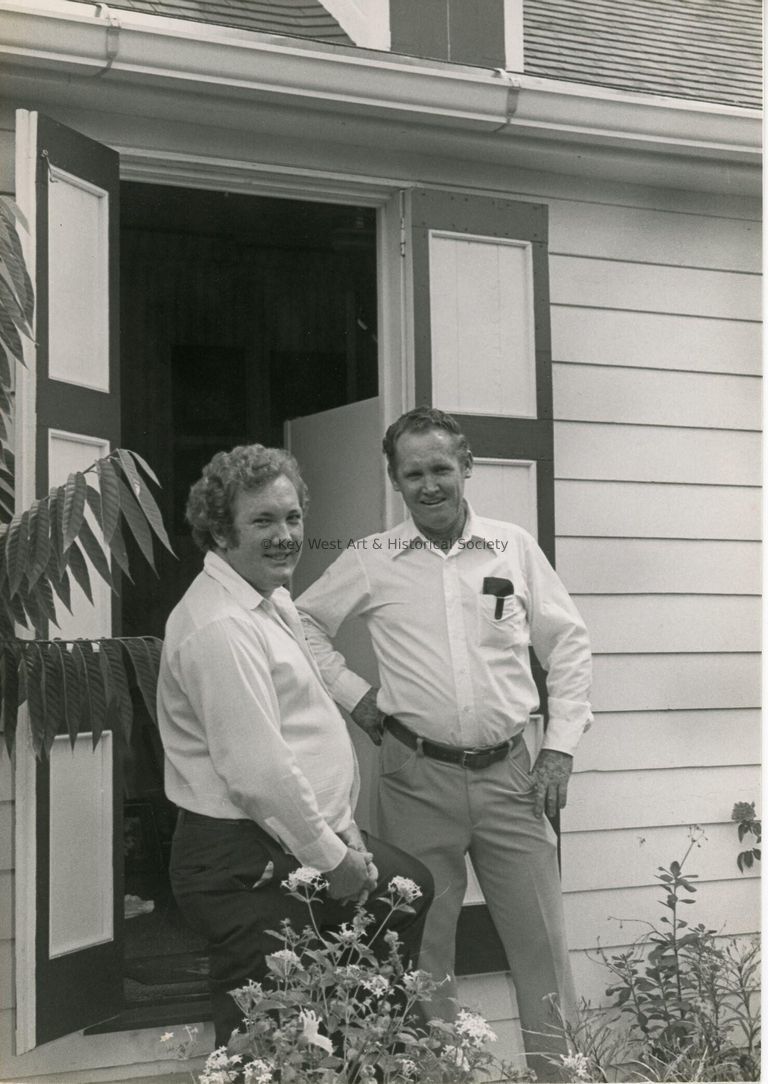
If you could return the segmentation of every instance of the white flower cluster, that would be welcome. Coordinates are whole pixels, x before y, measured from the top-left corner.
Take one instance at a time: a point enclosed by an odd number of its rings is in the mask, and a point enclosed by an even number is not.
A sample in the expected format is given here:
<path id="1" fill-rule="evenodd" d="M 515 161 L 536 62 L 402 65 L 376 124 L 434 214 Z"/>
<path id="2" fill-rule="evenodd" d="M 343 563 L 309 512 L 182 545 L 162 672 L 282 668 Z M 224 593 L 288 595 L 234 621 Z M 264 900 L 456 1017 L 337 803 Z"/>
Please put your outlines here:
<path id="1" fill-rule="evenodd" d="M 345 944 L 353 944 L 357 942 L 359 938 L 359 931 L 348 923 L 342 923 L 338 931 L 338 935 L 339 941 Z"/>
<path id="2" fill-rule="evenodd" d="M 480 1046 L 486 1042 L 496 1042 L 497 1036 L 481 1015 L 467 1010 L 459 1010 L 455 1025 L 457 1034 L 464 1040 L 475 1046 Z"/>
<path id="3" fill-rule="evenodd" d="M 567 1055 L 561 1055 L 561 1059 L 564 1069 L 568 1070 L 569 1076 L 575 1081 L 590 1081 L 591 1077 L 591 1069 L 589 1057 L 581 1052 L 577 1052 Z"/>
<path id="4" fill-rule="evenodd" d="M 238 1055 L 229 1056 L 226 1047 L 220 1047 L 213 1051 L 209 1056 L 206 1061 L 203 1073 L 200 1078 L 200 1084 L 231 1084 L 238 1079 L 242 1058 Z M 268 1084 L 268 1080 L 263 1083 Z"/>
<path id="5" fill-rule="evenodd" d="M 288 976 L 296 969 L 301 967 L 301 962 L 299 957 L 296 953 L 289 949 L 281 949 L 267 956 L 266 959 L 267 964 L 271 971 L 284 977 Z"/>
<path id="6" fill-rule="evenodd" d="M 267 1062 L 257 1059 L 245 1065 L 245 1084 L 270 1084 L 273 1080 L 273 1074 L 272 1069 Z"/>
<path id="7" fill-rule="evenodd" d="M 387 978 L 381 975 L 375 975 L 363 981 L 362 985 L 376 997 L 382 997 L 389 990 L 389 983 Z"/>
<path id="8" fill-rule="evenodd" d="M 321 889 L 327 887 L 328 883 L 323 874 L 315 868 L 310 866 L 302 866 L 288 874 L 288 878 L 281 883 L 282 887 L 286 888 L 290 891 L 295 891 L 301 887 L 309 887 L 315 889 Z"/>
<path id="9" fill-rule="evenodd" d="M 388 889 L 398 895 L 404 902 L 409 903 L 413 902 L 422 896 L 422 892 L 419 886 L 410 878 L 399 876 L 395 876 L 389 882 Z"/>

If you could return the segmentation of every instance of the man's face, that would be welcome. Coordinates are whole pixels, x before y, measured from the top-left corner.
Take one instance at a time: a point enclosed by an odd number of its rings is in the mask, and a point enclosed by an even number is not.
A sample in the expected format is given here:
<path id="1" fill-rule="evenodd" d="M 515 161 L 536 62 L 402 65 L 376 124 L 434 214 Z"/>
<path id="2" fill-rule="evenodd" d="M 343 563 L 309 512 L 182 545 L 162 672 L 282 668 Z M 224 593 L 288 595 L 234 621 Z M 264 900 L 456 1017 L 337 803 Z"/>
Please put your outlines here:
<path id="1" fill-rule="evenodd" d="M 423 432 L 406 432 L 398 438 L 395 448 L 395 460 L 390 476 L 395 490 L 401 493 L 417 527 L 430 537 L 450 537 L 460 526 L 464 515 L 463 496 L 465 479 L 471 474 L 471 458 L 466 464 L 456 451 L 456 438 L 443 429 L 431 429 Z"/>
<path id="2" fill-rule="evenodd" d="M 216 539 L 218 546 L 217 551 L 240 575 L 263 595 L 267 596 L 288 581 L 298 561 L 303 537 L 303 515 L 297 492 L 292 482 L 282 474 L 266 485 L 256 490 L 239 491 L 234 502 L 232 540 Z"/>

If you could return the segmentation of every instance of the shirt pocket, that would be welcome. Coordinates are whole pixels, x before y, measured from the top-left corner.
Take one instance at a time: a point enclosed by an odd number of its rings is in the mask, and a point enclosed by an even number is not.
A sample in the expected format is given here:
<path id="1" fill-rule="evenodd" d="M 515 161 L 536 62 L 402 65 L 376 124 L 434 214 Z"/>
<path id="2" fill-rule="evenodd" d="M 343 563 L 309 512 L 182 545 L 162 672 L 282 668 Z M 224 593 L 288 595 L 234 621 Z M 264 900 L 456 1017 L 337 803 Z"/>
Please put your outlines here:
<path id="1" fill-rule="evenodd" d="M 478 631 L 479 643 L 486 646 L 507 647 L 528 645 L 529 633 L 526 609 L 521 598 L 515 594 L 500 598 L 486 594 L 480 594 L 478 601 Z M 501 604 L 501 614 L 497 617 L 497 607 Z"/>

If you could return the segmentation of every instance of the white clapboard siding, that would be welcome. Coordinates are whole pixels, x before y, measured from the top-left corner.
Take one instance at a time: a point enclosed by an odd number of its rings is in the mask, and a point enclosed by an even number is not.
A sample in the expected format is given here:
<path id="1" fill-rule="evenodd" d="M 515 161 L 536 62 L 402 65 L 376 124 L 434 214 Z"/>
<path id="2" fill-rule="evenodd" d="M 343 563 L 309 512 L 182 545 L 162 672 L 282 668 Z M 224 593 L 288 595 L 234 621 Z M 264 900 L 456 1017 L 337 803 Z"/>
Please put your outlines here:
<path id="1" fill-rule="evenodd" d="M 601 257 L 617 260 L 646 262 L 722 270 L 761 272 L 761 223 L 757 221 L 736 221 L 732 219 L 584 202 L 553 200 L 549 206 L 550 230 L 550 254 Z"/>
<path id="2" fill-rule="evenodd" d="M 731 654 L 725 655 L 702 653 L 698 654 L 616 655 L 596 655 L 593 660 L 593 681 L 592 703 L 594 710 L 611 712 L 707 708 L 752 708 L 760 705 L 760 657 L 756 654 Z"/>
<path id="3" fill-rule="evenodd" d="M 711 824 L 729 821 L 734 801 L 754 799 L 760 790 L 760 772 L 756 766 L 722 766 L 709 768 L 673 768 L 657 771 L 627 771 L 607 773 L 587 772 L 574 775 L 569 786 L 568 803 L 562 814 L 563 832 L 592 831 L 607 827 L 612 829 L 629 828 L 642 830 L 655 826 Z M 724 870 L 723 875 L 728 876 L 730 871 Z"/>
<path id="4" fill-rule="evenodd" d="M 633 829 L 564 833 L 561 840 L 562 866 L 562 885 L 565 892 L 590 891 L 594 888 L 596 868 L 602 871 L 600 880 L 602 888 L 640 887 L 655 884 L 655 874 L 660 866 L 668 866 L 672 860 L 681 861 L 691 843 L 691 831 L 688 827 L 673 826 Z M 750 845 L 749 840 L 739 843 L 735 823 L 704 825 L 695 834 L 696 842 L 683 867 L 690 874 L 697 874 L 697 881 L 714 881 L 730 877 L 758 878 L 761 872 L 757 866 L 741 875 L 737 866 L 737 854 Z"/>
<path id="5" fill-rule="evenodd" d="M 761 370 L 761 327 L 758 321 L 751 322 L 682 315 L 675 313 L 650 313 L 592 308 L 577 308 L 553 305 L 551 309 L 552 339 L 552 354 L 554 361 L 601 365 L 758 375 Z"/>
<path id="6" fill-rule="evenodd" d="M 659 891 L 652 888 L 622 888 L 566 894 L 564 900 L 568 944 L 573 950 L 593 948 L 598 942 L 605 948 L 624 945 L 647 929 L 647 923 L 656 920 L 664 912 L 659 903 Z M 731 935 L 750 933 L 758 929 L 760 917 L 760 899 L 752 878 L 703 882 L 697 890 L 695 906 L 686 907 L 685 911 L 709 927 Z"/>
<path id="7" fill-rule="evenodd" d="M 751 596 L 622 595 L 618 596 L 575 596 L 576 603 L 589 629 L 593 651 L 600 654 L 642 652 L 758 652 L 761 645 L 761 600 Z"/>
<path id="8" fill-rule="evenodd" d="M 721 487 L 690 485 L 584 481 L 562 481 L 555 484 L 558 534 L 562 536 L 628 537 L 756 540 L 760 538 L 761 498 L 758 488 Z"/>
<path id="9" fill-rule="evenodd" d="M 665 428 L 654 426 L 557 421 L 554 426 L 554 448 L 555 474 L 556 478 L 699 483 L 738 485 L 761 485 L 761 438 L 759 433 L 740 430 L 714 430 L 686 428 Z"/>
<path id="10" fill-rule="evenodd" d="M 597 713 L 591 727 L 582 737 L 574 762 L 574 771 L 617 771 L 629 768 L 642 769 L 754 764 L 759 762 L 761 753 L 761 717 L 759 709 L 737 709 L 730 708 L 647 712 Z"/>
<path id="11" fill-rule="evenodd" d="M 758 542 L 733 541 L 667 540 L 615 538 L 559 538 L 557 542 L 557 568 L 568 589 L 577 594 L 649 593 L 759 594 L 761 587 L 761 548 Z"/>
<path id="12" fill-rule="evenodd" d="M 664 312 L 746 320 L 759 320 L 761 312 L 761 285 L 759 275 L 680 267 L 672 267 L 615 260 L 588 259 L 565 256 L 553 256 L 550 260 L 551 299 L 554 304 L 637 311 Z"/>
<path id="13" fill-rule="evenodd" d="M 759 430 L 761 422 L 761 383 L 758 377 L 620 368 L 604 366 L 557 364 L 553 366 L 553 397 L 555 418 L 564 420 L 746 430 Z"/>

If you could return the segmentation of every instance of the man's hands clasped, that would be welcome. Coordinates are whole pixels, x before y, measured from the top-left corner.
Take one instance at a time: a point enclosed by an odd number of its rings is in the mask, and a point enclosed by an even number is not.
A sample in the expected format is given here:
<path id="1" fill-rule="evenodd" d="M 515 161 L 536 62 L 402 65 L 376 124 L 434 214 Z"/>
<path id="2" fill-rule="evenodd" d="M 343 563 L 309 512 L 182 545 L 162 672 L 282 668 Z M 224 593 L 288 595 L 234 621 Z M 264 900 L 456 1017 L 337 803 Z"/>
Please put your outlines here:
<path id="1" fill-rule="evenodd" d="M 540 818 L 546 810 L 548 817 L 554 817 L 559 810 L 566 806 L 568 783 L 572 768 L 573 759 L 571 755 L 551 749 L 541 749 L 531 772 L 534 785 L 534 815 Z"/>
<path id="2" fill-rule="evenodd" d="M 337 867 L 324 875 L 329 883 L 329 896 L 347 902 L 365 903 L 371 891 L 375 890 L 379 874 L 373 860 L 373 854 L 368 850 L 357 825 L 353 822 L 347 829 L 338 834 L 348 848 L 346 854 Z"/>

